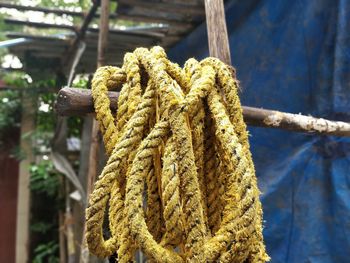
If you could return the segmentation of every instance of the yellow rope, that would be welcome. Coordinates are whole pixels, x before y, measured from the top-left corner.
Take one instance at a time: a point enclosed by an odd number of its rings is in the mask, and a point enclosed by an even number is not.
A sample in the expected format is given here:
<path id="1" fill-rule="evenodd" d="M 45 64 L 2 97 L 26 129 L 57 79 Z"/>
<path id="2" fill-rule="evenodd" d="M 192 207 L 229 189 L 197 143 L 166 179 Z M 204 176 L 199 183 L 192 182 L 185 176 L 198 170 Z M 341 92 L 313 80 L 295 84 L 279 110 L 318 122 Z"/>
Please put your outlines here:
<path id="1" fill-rule="evenodd" d="M 100 257 L 107 257 L 117 252 L 119 262 L 133 262 L 136 249 L 143 251 L 150 262 L 265 262 L 270 259 L 266 253 L 262 235 L 262 212 L 254 167 L 249 148 L 248 136 L 238 95 L 238 82 L 232 69 L 216 58 L 208 58 L 199 62 L 193 59 L 188 60 L 183 69 L 168 60 L 163 48 L 155 47 L 150 50 L 141 47 L 125 55 L 122 68 L 104 67 L 97 69 L 92 84 L 92 92 L 96 113 L 109 159 L 97 181 L 86 212 L 87 242 L 91 252 Z M 121 87 L 116 115 L 111 111 L 107 91 Z M 104 239 L 102 228 L 108 201 L 109 224 L 111 239 Z"/>

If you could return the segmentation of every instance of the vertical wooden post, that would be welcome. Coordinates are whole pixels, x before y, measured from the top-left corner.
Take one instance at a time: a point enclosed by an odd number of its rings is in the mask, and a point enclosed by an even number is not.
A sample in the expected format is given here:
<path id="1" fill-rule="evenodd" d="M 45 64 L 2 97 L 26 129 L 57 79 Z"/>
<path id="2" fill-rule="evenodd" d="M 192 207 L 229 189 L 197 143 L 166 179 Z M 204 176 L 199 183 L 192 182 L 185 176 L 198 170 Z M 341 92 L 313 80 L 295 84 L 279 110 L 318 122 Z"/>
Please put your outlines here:
<path id="1" fill-rule="evenodd" d="M 93 190 L 93 186 L 97 176 L 98 161 L 99 155 L 99 126 L 96 120 L 94 118 L 92 124 L 91 141 L 89 157 L 89 164 L 87 180 L 87 199 Z M 100 26 L 98 44 L 98 48 L 97 67 L 105 66 L 105 56 L 108 40 L 109 26 L 110 0 L 101 0 L 100 21 Z M 81 258 L 80 262 L 87 262 L 88 257 L 88 253 L 87 246 L 85 239 L 85 229 L 84 227 Z"/>
<path id="2" fill-rule="evenodd" d="M 105 56 L 108 42 L 109 26 L 109 22 L 110 4 L 110 0 L 101 0 L 101 7 L 100 14 L 101 12 L 100 21 L 100 28 L 98 42 L 98 48 L 97 67 L 100 67 L 105 65 L 106 64 L 106 60 Z"/>
<path id="3" fill-rule="evenodd" d="M 59 236 L 59 263 L 66 263 L 67 261 L 67 254 L 65 232 L 65 215 L 63 211 L 61 210 L 59 210 L 58 215 L 59 230 L 58 228 Z M 65 180 L 61 180 L 61 184 L 63 184 L 63 181 Z"/>
<path id="4" fill-rule="evenodd" d="M 110 0 L 101 0 L 101 6 L 100 27 L 98 43 L 98 48 L 97 67 L 102 67 L 105 63 L 105 54 L 107 46 L 108 35 L 109 29 L 109 20 Z M 87 196 L 92 192 L 93 186 L 95 181 L 97 173 L 98 159 L 99 137 L 99 127 L 97 121 L 93 119 L 92 129 L 91 142 L 89 158 L 89 163 L 87 189 Z"/>
<path id="5" fill-rule="evenodd" d="M 18 186 L 17 211 L 16 236 L 16 263 L 28 262 L 29 242 L 29 231 L 30 209 L 30 173 L 29 168 L 30 164 L 34 162 L 35 158 L 32 147 L 33 147 L 31 136 L 31 134 L 35 129 L 35 105 L 31 97 L 23 96 L 22 98 L 22 102 L 21 131 L 21 135 L 20 148 L 26 158 L 20 162 Z"/>
<path id="6" fill-rule="evenodd" d="M 96 179 L 97 173 L 98 160 L 99 152 L 98 154 L 99 144 L 99 128 L 98 124 L 96 120 L 93 120 L 92 125 L 91 139 L 89 157 L 89 163 L 87 179 L 87 196 L 88 198 L 93 189 L 93 186 Z"/>
<path id="7" fill-rule="evenodd" d="M 231 61 L 227 29 L 225 17 L 225 13 L 223 0 L 205 0 L 205 6 L 206 18 L 208 37 L 209 50 L 210 56 L 218 58 L 226 64 L 231 65 Z"/>

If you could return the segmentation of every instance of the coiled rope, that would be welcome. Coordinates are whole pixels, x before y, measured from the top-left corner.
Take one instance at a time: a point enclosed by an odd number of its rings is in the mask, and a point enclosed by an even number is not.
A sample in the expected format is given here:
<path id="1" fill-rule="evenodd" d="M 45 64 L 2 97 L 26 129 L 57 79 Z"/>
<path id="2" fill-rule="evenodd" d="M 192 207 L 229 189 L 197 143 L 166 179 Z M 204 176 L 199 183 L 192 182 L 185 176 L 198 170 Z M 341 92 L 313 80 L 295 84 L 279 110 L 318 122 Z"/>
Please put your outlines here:
<path id="1" fill-rule="evenodd" d="M 183 69 L 168 60 L 163 48 L 155 47 L 151 49 L 139 48 L 125 55 L 122 68 L 106 66 L 98 69 L 92 82 L 92 91 L 97 119 L 100 124 L 105 146 L 109 159 L 97 181 L 86 212 L 86 237 L 89 249 L 94 254 L 100 257 L 108 257 L 117 252 L 119 262 L 133 262 L 135 251 L 140 248 L 151 262 L 267 262 L 269 258 L 265 251 L 262 234 L 262 212 L 253 163 L 249 149 L 248 136 L 238 95 L 238 83 L 231 68 L 215 58 L 207 58 L 200 62 L 189 58 Z M 122 86 L 118 102 L 117 116 L 111 111 L 107 91 Z M 102 231 L 106 210 L 109 215 L 110 238 L 106 239 Z"/>

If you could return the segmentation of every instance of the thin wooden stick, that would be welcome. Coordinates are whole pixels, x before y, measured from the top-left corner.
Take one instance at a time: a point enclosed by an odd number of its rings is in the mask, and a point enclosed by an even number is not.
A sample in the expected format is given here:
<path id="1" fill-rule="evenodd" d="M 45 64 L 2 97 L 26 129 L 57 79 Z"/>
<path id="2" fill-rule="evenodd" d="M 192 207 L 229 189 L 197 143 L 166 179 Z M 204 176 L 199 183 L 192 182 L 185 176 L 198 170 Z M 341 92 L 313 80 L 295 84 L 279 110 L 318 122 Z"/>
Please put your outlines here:
<path id="1" fill-rule="evenodd" d="M 243 112 L 244 118 L 248 125 L 270 128 L 274 128 L 300 132 L 313 133 L 323 135 L 350 136 L 350 123 L 345 122 L 328 120 L 321 118 L 316 118 L 299 114 L 294 114 L 277 111 L 258 108 L 243 106 Z M 58 98 L 56 104 L 56 112 L 60 115 L 68 116 L 77 115 L 81 115 L 94 112 L 93 101 L 91 95 L 91 91 L 86 89 L 68 88 L 67 87 L 62 89 L 58 94 Z M 118 92 L 109 92 L 109 96 L 112 110 L 117 110 L 117 102 L 119 94 Z"/>
<path id="2" fill-rule="evenodd" d="M 346 122 L 329 120 L 321 118 L 315 118 L 315 117 L 298 114 L 287 113 L 273 110 L 262 109 L 244 106 L 243 107 L 243 113 L 244 119 L 248 125 L 255 126 L 270 128 L 275 128 L 299 132 L 313 133 L 322 135 L 326 135 L 343 136 L 350 137 L 350 123 Z"/>

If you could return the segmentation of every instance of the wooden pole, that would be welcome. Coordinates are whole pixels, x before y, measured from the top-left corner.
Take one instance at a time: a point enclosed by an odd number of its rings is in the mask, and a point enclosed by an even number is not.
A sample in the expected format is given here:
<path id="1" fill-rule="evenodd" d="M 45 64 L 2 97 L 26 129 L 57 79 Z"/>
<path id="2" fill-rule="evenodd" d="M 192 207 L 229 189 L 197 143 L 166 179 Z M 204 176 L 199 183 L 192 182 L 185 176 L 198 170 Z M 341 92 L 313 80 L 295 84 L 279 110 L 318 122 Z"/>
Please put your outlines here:
<path id="1" fill-rule="evenodd" d="M 29 258 L 29 249 L 30 233 L 29 229 L 30 215 L 30 202 L 31 198 L 30 187 L 30 166 L 35 160 L 35 156 L 33 152 L 33 145 L 32 136 L 31 136 L 35 129 L 35 117 L 36 107 L 33 98 L 23 95 L 22 100 L 21 132 L 21 139 L 20 146 L 21 152 L 25 155 L 25 159 L 21 160 L 19 168 L 19 173 L 17 205 L 16 239 L 16 259 L 9 259 L 9 261 L 19 263 L 28 262 Z"/>
<path id="2" fill-rule="evenodd" d="M 92 0 L 93 4 L 89 11 L 85 17 L 81 26 L 78 32 L 78 38 L 75 40 L 79 41 L 81 39 L 85 38 L 86 31 L 88 30 L 88 25 L 90 24 L 94 17 L 100 4 L 100 1 L 102 0 Z"/>
<path id="3" fill-rule="evenodd" d="M 100 29 L 100 30 L 98 42 L 98 48 L 97 67 L 99 67 L 104 66 L 106 62 L 105 53 L 106 55 L 106 50 L 108 42 L 109 26 L 110 3 L 110 1 L 108 0 L 102 0 L 101 5 Z"/>
<path id="4" fill-rule="evenodd" d="M 70 69 L 71 69 L 74 62 L 74 58 L 78 51 L 80 43 L 82 42 L 85 37 L 86 33 L 89 24 L 92 20 L 98 8 L 100 1 L 95 0 L 87 15 L 83 21 L 83 22 L 79 30 L 75 31 L 76 33 L 76 37 L 74 41 L 67 52 L 66 56 L 63 60 L 63 66 L 65 66 Z"/>
<path id="5" fill-rule="evenodd" d="M 99 1 L 94 1 L 92 6 L 82 22 L 81 26 L 76 29 L 76 35 L 74 40 L 70 47 L 68 52 L 62 60 L 63 60 L 67 70 L 69 70 L 71 75 L 75 70 L 76 65 L 74 63 L 78 62 L 80 58 L 79 54 L 80 50 L 80 43 L 84 40 L 89 23 L 91 22 L 95 14 L 99 4 Z M 76 238 L 74 228 L 79 229 L 77 221 L 75 226 L 71 223 L 64 225 L 65 242 L 60 239 L 60 251 L 62 250 L 66 251 L 67 256 L 66 260 L 68 263 L 77 261 L 78 254 L 75 252 L 80 251 L 80 246 L 77 251 L 76 244 L 79 243 L 80 245 L 81 237 L 76 242 Z M 67 126 L 66 128 L 67 119 L 62 117 L 57 120 L 58 121 L 55 133 L 55 138 L 52 144 L 52 157 L 61 154 L 65 160 L 66 148 L 62 145 L 65 145 Z M 74 222 L 72 211 L 72 202 L 69 195 L 70 193 L 70 186 L 69 181 L 65 179 L 65 183 L 64 191 L 66 203 L 65 207 L 66 209 L 64 214 L 66 222 Z M 55 168 L 59 169 L 58 166 L 61 161 L 57 160 L 55 162 Z M 70 76 L 69 85 L 72 80 Z M 69 174 L 68 170 L 64 169 Z"/>
<path id="6" fill-rule="evenodd" d="M 87 199 L 93 190 L 93 186 L 97 176 L 98 161 L 99 155 L 99 126 L 97 121 L 94 118 L 92 124 L 91 140 L 89 158 L 89 163 L 87 181 Z M 97 68 L 105 65 L 106 59 L 105 55 L 108 41 L 109 24 L 110 2 L 109 0 L 102 0 L 101 3 L 100 29 L 99 33 L 98 46 Z M 86 230 L 84 226 L 81 256 L 80 262 L 88 262 L 89 255 L 88 251 L 85 236 L 85 232 Z"/>
<path id="7" fill-rule="evenodd" d="M 75 116 L 84 115 L 90 113 L 94 113 L 93 100 L 91 94 L 91 90 L 87 89 L 72 88 L 64 87 L 59 91 L 55 105 L 55 109 L 58 114 L 62 116 Z M 112 110 L 117 110 L 117 102 L 119 94 L 118 92 L 109 92 L 109 97 L 111 101 L 111 106 Z"/>
<path id="8" fill-rule="evenodd" d="M 106 60 L 105 55 L 107 45 L 109 24 L 109 14 L 110 4 L 109 0 L 102 0 L 101 3 L 100 29 L 98 44 L 98 48 L 97 67 L 100 67 L 104 65 Z M 91 140 L 90 152 L 89 159 L 88 179 L 87 196 L 92 192 L 93 185 L 95 181 L 97 172 L 98 157 L 99 139 L 99 127 L 97 121 L 93 120 Z"/>
<path id="9" fill-rule="evenodd" d="M 328 120 L 320 118 L 316 118 L 299 114 L 294 114 L 277 111 L 258 108 L 243 106 L 243 116 L 248 125 L 270 128 L 274 128 L 300 132 L 312 133 L 324 135 L 346 136 L 350 137 L 350 123 Z M 86 89 L 68 88 L 67 87 L 62 89 L 58 94 L 58 98 L 56 104 L 56 112 L 61 115 L 67 116 L 78 115 L 82 115 L 94 112 L 93 99 L 92 101 L 91 91 Z M 115 111 L 117 110 L 117 102 L 119 94 L 118 92 L 109 92 L 109 96 L 111 103 L 111 109 Z"/>
<path id="10" fill-rule="evenodd" d="M 223 0 L 205 0 L 205 8 L 207 28 L 208 36 L 209 52 L 210 56 L 218 58 L 226 64 L 231 65 L 231 61 L 227 30 L 225 17 L 225 13 Z"/>

